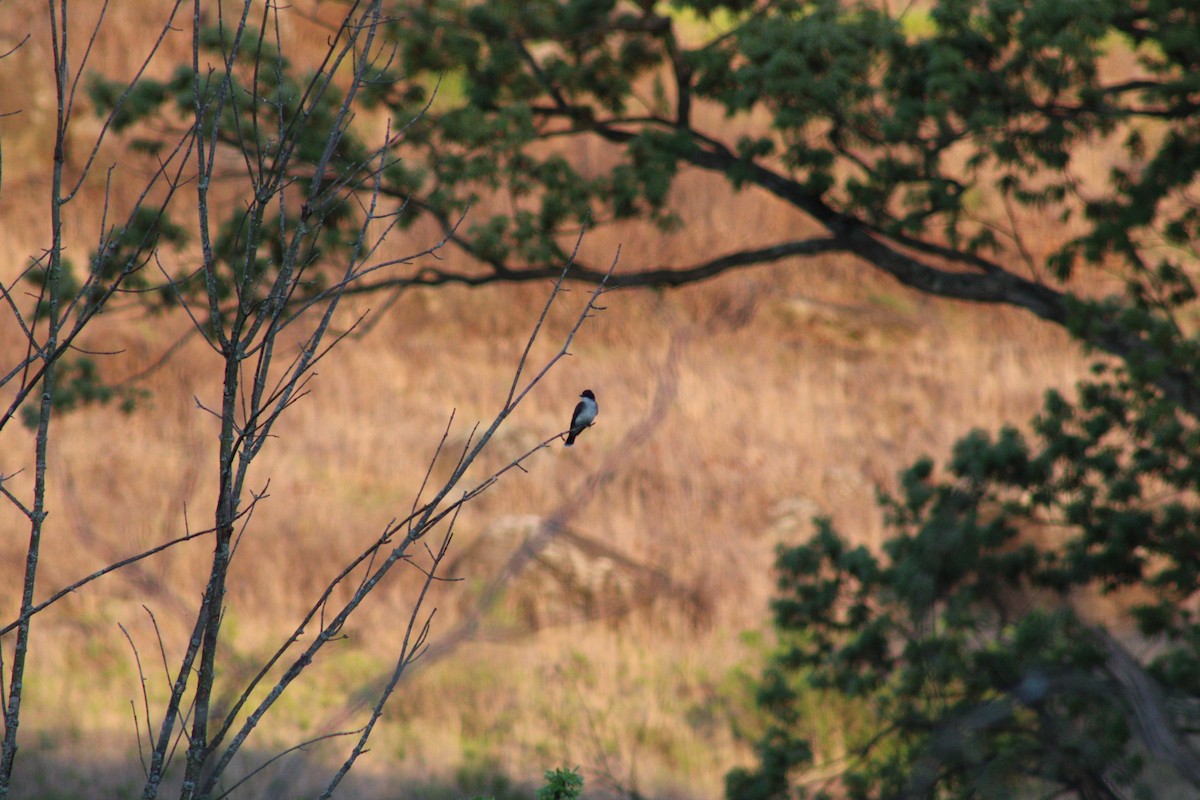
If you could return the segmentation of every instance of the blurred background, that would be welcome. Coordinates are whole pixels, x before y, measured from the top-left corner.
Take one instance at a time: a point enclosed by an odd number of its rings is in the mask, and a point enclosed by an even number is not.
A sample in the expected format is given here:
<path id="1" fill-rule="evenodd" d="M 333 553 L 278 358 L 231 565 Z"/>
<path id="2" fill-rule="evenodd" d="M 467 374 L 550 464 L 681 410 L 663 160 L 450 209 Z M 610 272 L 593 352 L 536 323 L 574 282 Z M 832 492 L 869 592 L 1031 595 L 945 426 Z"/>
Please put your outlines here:
<path id="1" fill-rule="evenodd" d="M 751 759 L 750 738 L 762 731 L 752 687 L 771 637 L 768 611 L 776 547 L 805 540 L 814 516 L 829 516 L 851 539 L 877 549 L 884 529 L 875 494 L 896 487 L 896 472 L 925 454 L 940 458 L 967 430 L 1029 419 L 1048 387 L 1069 390 L 1088 362 L 1064 331 L 1016 310 L 940 299 L 910 290 L 851 256 L 832 254 L 752 266 L 679 288 L 607 292 L 563 359 L 499 432 L 468 477 L 476 482 L 565 426 L 580 390 L 592 388 L 601 408 L 597 423 L 569 450 L 554 444 L 502 479 L 458 515 L 444 580 L 434 587 L 430 650 L 399 686 L 345 795 L 363 798 L 505 796 L 523 792 L 551 766 L 579 766 L 596 794 L 716 800 L 726 771 Z M 225 686 L 249 675 L 289 633 L 338 568 L 412 507 L 448 422 L 446 449 L 431 471 L 432 484 L 447 476 L 477 421 L 486 426 L 503 405 L 518 361 L 552 285 L 446 286 L 351 298 L 334 323 L 339 332 L 368 315 L 320 366 L 308 393 L 284 418 L 251 474 L 250 486 L 266 493 L 240 537 L 227 600 Z M 220 363 L 181 313 L 153 313 L 129 303 L 96 321 L 89 346 L 121 354 L 99 359 L 106 379 L 147 392 L 135 412 L 93 405 L 56 417 L 39 597 L 127 555 L 212 524 L 217 423 L 204 409 L 219 403 Z M 22 797 L 121 797 L 139 787 L 138 739 L 142 702 L 161 703 L 168 686 L 158 646 L 177 658 L 189 632 L 212 546 L 202 537 L 105 577 L 36 617 L 18 766 Z M 391 669 L 422 574 L 404 568 L 394 573 L 319 660 L 309 681 L 282 702 L 246 764 L 308 738 L 353 729 Z M 806 223 L 761 190 L 734 191 L 720 176 L 684 170 L 668 198 L 683 224 L 668 232 L 622 222 L 585 233 L 579 259 L 621 271 L 700 262 L 720 252 L 770 243 Z M 45 246 L 54 108 L 49 35 L 35 27 L 32 38 L 0 64 L 4 117 L 0 276 L 8 287 Z M 108 205 L 128 209 L 148 168 L 126 151 L 129 139 L 109 136 L 64 223 L 67 258 L 84 265 L 99 236 L 107 165 L 116 163 Z M 110 5 L 89 57 L 89 70 L 127 81 L 165 18 L 162 2 L 125 0 Z M 345 744 L 333 738 L 273 763 L 255 796 L 301 796 L 322 783 Z M 19 513 L 0 505 L 0 602 L 17 608 L 26 543 Z M 535 365 L 557 353 L 592 287 L 569 282 L 532 348 Z M 29 487 L 34 434 L 14 423 L 0 433 L 0 472 L 17 495 Z M 515 573 L 494 605 L 478 607 L 489 583 L 551 516 L 566 526 Z M 286 36 L 299 53 L 318 49 L 326 36 L 319 3 L 297 3 Z M 0 28 L 3 50 L 15 45 L 48 6 L 28 0 L 7 0 Z M 81 169 L 103 120 L 77 109 L 66 168 Z M 1032 213 L 1025 221 L 1026 245 L 1041 256 L 1061 242 L 1063 231 Z M 810 725 L 830 756 L 838 753 L 839 710 L 813 708 Z M 729 135 L 763 125 L 754 115 L 729 121 L 717 108 L 697 107 L 698 123 Z M 191 56 L 189 38 L 169 37 L 149 73 L 162 77 Z M 420 221 L 392 240 L 398 251 L 417 252 L 439 239 L 437 227 Z M 599 145 L 573 140 L 562 147 L 573 164 L 608 158 Z M 82 48 L 100 8 L 78 3 L 76 47 Z M 0 351 L 7 365 L 25 352 L 20 333 L 6 329 Z M 1099 177 L 1109 164 L 1099 150 L 1081 163 Z M 1084 275 L 1082 291 L 1104 290 L 1106 275 Z M 447 268 L 470 267 L 464 252 L 447 250 Z"/>

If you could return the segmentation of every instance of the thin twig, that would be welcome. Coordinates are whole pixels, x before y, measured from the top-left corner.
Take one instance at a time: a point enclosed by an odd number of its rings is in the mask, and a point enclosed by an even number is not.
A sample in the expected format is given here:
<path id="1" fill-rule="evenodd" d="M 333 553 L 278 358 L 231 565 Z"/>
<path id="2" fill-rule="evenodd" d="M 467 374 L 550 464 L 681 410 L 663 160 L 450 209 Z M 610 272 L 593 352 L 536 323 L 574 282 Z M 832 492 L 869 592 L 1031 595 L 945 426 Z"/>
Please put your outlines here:
<path id="1" fill-rule="evenodd" d="M 350 736 L 360 733 L 361 729 L 349 731 L 342 731 L 320 735 L 290 747 L 273 756 L 251 771 L 220 794 L 216 796 L 215 800 L 221 800 L 231 795 L 234 791 L 275 762 L 295 752 L 300 751 L 320 742 L 341 737 Z"/>
<path id="2" fill-rule="evenodd" d="M 147 735 L 150 731 L 150 713 L 147 688 L 147 681 L 141 661 L 139 652 L 128 631 L 123 624 L 118 623 L 119 628 L 128 642 L 134 657 L 142 695 L 145 717 L 147 724 Z M 135 732 L 138 745 L 139 758 L 145 776 L 149 777 L 149 769 L 145 756 L 135 701 L 131 699 L 130 703 L 135 727 Z"/>

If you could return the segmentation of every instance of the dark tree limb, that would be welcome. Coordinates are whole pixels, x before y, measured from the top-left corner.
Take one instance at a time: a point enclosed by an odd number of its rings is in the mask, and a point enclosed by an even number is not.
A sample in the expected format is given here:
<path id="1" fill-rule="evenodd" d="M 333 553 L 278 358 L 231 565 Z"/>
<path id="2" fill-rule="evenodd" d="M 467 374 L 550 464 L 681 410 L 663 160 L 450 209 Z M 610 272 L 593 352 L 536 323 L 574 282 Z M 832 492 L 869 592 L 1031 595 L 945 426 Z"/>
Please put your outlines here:
<path id="1" fill-rule="evenodd" d="M 1129 712 L 1130 722 L 1148 751 L 1155 757 L 1171 765 L 1178 773 L 1195 787 L 1200 789 L 1200 753 L 1190 746 L 1175 724 L 1168 710 L 1162 689 L 1122 644 L 1104 629 L 1097 627 L 1091 631 L 1103 644 L 1108 654 L 1105 668 L 1116 682 Z"/>

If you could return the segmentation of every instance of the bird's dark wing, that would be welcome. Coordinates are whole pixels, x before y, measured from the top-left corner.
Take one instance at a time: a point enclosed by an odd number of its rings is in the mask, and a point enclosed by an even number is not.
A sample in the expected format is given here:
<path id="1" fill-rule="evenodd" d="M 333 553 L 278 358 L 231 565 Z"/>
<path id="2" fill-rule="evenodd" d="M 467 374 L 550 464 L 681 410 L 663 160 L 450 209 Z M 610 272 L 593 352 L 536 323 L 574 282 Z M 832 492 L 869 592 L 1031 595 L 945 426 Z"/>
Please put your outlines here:
<path id="1" fill-rule="evenodd" d="M 581 400 L 576 406 L 572 414 L 570 424 L 571 428 L 575 428 L 576 421 L 584 411 L 585 405 Z"/>

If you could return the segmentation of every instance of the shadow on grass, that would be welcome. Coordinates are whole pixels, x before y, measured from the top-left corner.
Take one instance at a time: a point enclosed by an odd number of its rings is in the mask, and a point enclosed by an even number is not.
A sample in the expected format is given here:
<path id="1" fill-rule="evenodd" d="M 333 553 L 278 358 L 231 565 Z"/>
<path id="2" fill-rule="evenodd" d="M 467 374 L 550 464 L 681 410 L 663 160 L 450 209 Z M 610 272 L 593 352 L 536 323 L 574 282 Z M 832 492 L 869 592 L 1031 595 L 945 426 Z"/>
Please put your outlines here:
<path id="1" fill-rule="evenodd" d="M 99 755 L 103 751 L 116 749 L 111 741 L 103 742 L 56 742 L 52 735 L 43 734 L 25 746 L 18 755 L 12 793 L 13 800 L 131 800 L 142 797 L 145 777 L 136 754 L 128 758 Z M 334 797 L 358 800 L 468 800 L 479 797 L 501 800 L 531 800 L 540 785 L 540 775 L 512 777 L 495 763 L 464 763 L 438 774 L 413 769 L 403 762 L 387 765 L 379 755 L 367 753 L 339 785 Z M 340 762 L 315 750 L 291 752 L 250 775 L 278 753 L 250 753 L 238 758 L 214 796 L 242 800 L 282 800 L 318 797 L 338 768 Z M 178 797 L 183 764 L 182 744 L 158 794 L 163 798 Z"/>

